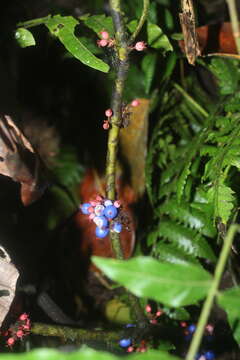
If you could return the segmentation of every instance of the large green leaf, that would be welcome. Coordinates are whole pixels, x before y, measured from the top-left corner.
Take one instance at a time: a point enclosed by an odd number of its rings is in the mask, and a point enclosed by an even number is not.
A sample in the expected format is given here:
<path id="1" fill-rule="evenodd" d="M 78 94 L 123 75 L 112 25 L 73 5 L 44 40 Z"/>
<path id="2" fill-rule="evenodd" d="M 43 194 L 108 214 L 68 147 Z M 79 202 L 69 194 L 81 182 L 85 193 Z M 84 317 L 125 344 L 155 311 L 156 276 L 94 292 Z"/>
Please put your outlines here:
<path id="1" fill-rule="evenodd" d="M 81 350 L 76 352 L 68 353 L 60 352 L 56 350 L 50 349 L 40 349 L 32 351 L 27 353 L 17 354 L 0 354 L 0 360 L 120 360 L 123 358 L 106 352 L 100 351 L 96 351 L 92 349 L 88 348 L 84 348 Z M 169 355 L 166 351 L 151 350 L 143 354 L 137 354 L 131 355 L 131 360 L 181 360 L 175 356 Z"/>
<path id="2" fill-rule="evenodd" d="M 57 15 L 45 21 L 45 24 L 53 35 L 59 38 L 59 39 L 70 53 L 84 64 L 97 70 L 104 72 L 109 72 L 109 66 L 101 60 L 92 54 L 81 42 L 75 35 L 74 32 L 76 25 L 78 25 L 78 21 L 71 16 L 64 17 Z"/>
<path id="3" fill-rule="evenodd" d="M 233 288 L 219 293 L 217 297 L 217 301 L 220 306 L 226 311 L 228 318 L 230 324 L 233 330 L 233 335 L 239 345 L 240 343 L 240 309 L 239 305 L 240 293 L 240 287 L 235 287 Z"/>
<path id="4" fill-rule="evenodd" d="M 186 265 L 162 263 L 150 257 L 138 257 L 124 261 L 97 257 L 93 257 L 93 261 L 107 276 L 123 285 L 136 295 L 142 297 L 151 298 L 167 305 L 174 307 L 183 306 L 193 304 L 205 297 L 211 284 L 211 275 L 201 268 L 194 265 Z"/>
<path id="5" fill-rule="evenodd" d="M 157 58 L 157 54 L 153 53 L 152 53 L 144 56 L 141 66 L 143 71 L 145 75 L 145 91 L 147 95 L 149 94 L 151 86 L 155 71 Z"/>
<path id="6" fill-rule="evenodd" d="M 150 46 L 157 49 L 162 49 L 166 52 L 169 51 L 173 51 L 173 48 L 171 44 L 168 39 L 168 37 L 164 34 L 162 30 L 158 25 L 148 22 L 147 24 L 147 28 L 148 44 Z"/>

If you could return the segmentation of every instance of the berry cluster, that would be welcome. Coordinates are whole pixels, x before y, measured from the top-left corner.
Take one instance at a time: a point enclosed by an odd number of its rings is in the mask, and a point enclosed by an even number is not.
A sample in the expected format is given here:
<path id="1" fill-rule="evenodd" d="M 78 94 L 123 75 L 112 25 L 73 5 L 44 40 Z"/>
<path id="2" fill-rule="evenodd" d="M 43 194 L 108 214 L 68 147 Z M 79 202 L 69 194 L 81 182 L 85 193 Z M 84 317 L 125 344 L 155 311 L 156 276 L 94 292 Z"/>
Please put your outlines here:
<path id="1" fill-rule="evenodd" d="M 101 39 L 97 40 L 97 45 L 100 47 L 112 47 L 114 44 L 114 39 L 111 39 L 109 33 L 107 31 L 103 30 L 100 33 L 100 35 Z"/>
<path id="2" fill-rule="evenodd" d="M 28 334 L 31 326 L 30 323 L 29 315 L 25 313 L 21 314 L 15 324 L 10 326 L 10 328 L 2 335 L 7 336 L 9 336 L 6 342 L 6 344 L 8 347 L 12 347 L 15 343 L 17 340 L 21 339 Z"/>
<path id="3" fill-rule="evenodd" d="M 148 303 L 145 308 L 145 310 L 147 313 L 150 320 L 149 321 L 150 323 L 154 325 L 158 323 L 158 321 L 159 317 L 163 315 L 164 314 L 163 310 L 159 309 L 158 308 L 156 312 L 152 312 L 152 308 Z"/>
<path id="4" fill-rule="evenodd" d="M 135 352 L 145 352 L 147 349 L 147 344 L 145 340 L 141 340 L 140 344 L 135 344 L 133 340 L 130 338 L 123 338 L 119 341 L 119 345 L 123 348 L 126 349 L 128 353 Z M 135 327 L 137 326 L 134 324 L 128 324 L 127 323 L 126 328 L 130 328 Z"/>
<path id="5" fill-rule="evenodd" d="M 104 120 L 103 124 L 103 128 L 106 130 L 108 130 L 110 126 L 110 121 L 113 114 L 112 109 L 107 109 L 105 112 L 105 114 L 107 118 L 108 119 Z"/>
<path id="6" fill-rule="evenodd" d="M 213 360 L 216 358 L 215 353 L 211 350 L 209 348 L 209 343 L 213 342 L 213 337 L 214 327 L 211 323 L 205 326 L 205 331 L 203 339 L 203 348 L 205 348 L 205 350 L 198 353 L 195 358 L 197 360 Z M 183 329 L 184 327 L 184 333 L 186 342 L 187 341 L 191 341 L 193 335 L 196 329 L 196 325 L 194 324 L 189 324 L 189 325 L 185 322 L 181 322 L 180 324 Z"/>
<path id="7" fill-rule="evenodd" d="M 86 215 L 89 215 L 89 219 L 93 221 L 96 225 L 95 233 L 98 238 L 102 238 L 106 237 L 109 233 L 110 230 L 119 234 L 122 230 L 122 225 L 118 218 L 120 207 L 121 206 L 119 201 L 112 201 L 108 199 L 104 199 L 104 198 L 98 195 L 95 200 L 88 202 L 90 203 L 85 203 L 80 206 L 82 213 Z"/>

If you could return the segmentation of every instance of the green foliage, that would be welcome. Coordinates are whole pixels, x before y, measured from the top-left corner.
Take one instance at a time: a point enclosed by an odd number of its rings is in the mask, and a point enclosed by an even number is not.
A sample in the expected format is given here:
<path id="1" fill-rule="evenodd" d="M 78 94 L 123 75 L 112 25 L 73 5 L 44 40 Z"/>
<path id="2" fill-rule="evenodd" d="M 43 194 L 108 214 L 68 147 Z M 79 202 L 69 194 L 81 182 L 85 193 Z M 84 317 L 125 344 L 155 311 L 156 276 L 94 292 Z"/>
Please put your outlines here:
<path id="1" fill-rule="evenodd" d="M 199 300 L 206 296 L 208 289 L 211 284 L 211 275 L 201 268 L 195 265 L 189 264 L 174 264 L 162 263 L 150 257 L 136 257 L 132 259 L 124 261 L 97 257 L 93 257 L 93 262 L 110 278 L 123 285 L 136 295 L 142 297 L 150 298 L 170 306 L 175 307 L 183 306 L 196 303 Z"/>
<path id="2" fill-rule="evenodd" d="M 89 15 L 85 15 L 79 18 L 84 22 L 84 24 L 92 30 L 99 36 L 100 36 L 100 32 L 104 30 L 108 32 L 111 38 L 112 37 L 114 36 L 114 31 L 112 18 L 110 17 L 108 17 L 103 14 L 101 15 L 95 15 L 91 16 Z"/>
<path id="3" fill-rule="evenodd" d="M 168 37 L 164 34 L 162 30 L 158 25 L 148 22 L 147 27 L 148 45 L 154 48 L 158 49 L 162 49 L 166 52 L 169 51 L 173 51 L 173 49 L 171 43 L 169 42 Z"/>
<path id="4" fill-rule="evenodd" d="M 36 45 L 35 39 L 30 31 L 24 28 L 18 28 L 15 33 L 15 38 L 17 41 L 20 47 L 24 48 L 25 47 L 32 46 Z"/>

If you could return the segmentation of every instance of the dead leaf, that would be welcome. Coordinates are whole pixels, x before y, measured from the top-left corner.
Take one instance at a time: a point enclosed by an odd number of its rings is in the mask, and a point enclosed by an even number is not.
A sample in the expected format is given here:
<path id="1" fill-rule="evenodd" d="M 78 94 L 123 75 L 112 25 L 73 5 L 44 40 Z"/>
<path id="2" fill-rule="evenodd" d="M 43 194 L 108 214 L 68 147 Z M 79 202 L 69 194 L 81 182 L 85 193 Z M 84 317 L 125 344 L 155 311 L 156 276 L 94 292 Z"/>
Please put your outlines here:
<path id="1" fill-rule="evenodd" d="M 27 206 L 40 197 L 43 193 L 46 187 L 46 182 L 44 178 L 44 168 L 40 158 L 30 143 L 13 121 L 9 115 L 0 116 L 0 174 L 10 177 L 15 181 L 21 183 L 21 199 L 24 205 Z"/>
<path id="2" fill-rule="evenodd" d="M 134 192 L 137 200 L 144 193 L 145 189 L 145 164 L 147 149 L 148 121 L 148 117 L 150 101 L 147 99 L 142 98 L 137 100 L 139 101 L 139 105 L 136 107 L 128 106 L 130 114 L 129 125 L 121 130 L 120 135 L 120 144 L 121 156 L 123 160 L 123 167 L 125 163 L 127 167 L 126 171 L 129 175 L 130 185 Z"/>
<path id="3" fill-rule="evenodd" d="M 0 328 L 8 312 L 14 298 L 15 294 L 16 284 L 19 274 L 18 270 L 16 268 L 12 262 L 11 264 L 11 260 L 5 249 L 0 245 Z"/>
<path id="4" fill-rule="evenodd" d="M 201 53 L 196 33 L 196 27 L 194 11 L 192 0 L 181 0 L 182 13 L 179 14 L 180 21 L 182 29 L 184 39 L 184 43 L 185 51 L 187 58 L 188 62 L 192 65 L 195 65 L 196 58 L 201 55 Z"/>

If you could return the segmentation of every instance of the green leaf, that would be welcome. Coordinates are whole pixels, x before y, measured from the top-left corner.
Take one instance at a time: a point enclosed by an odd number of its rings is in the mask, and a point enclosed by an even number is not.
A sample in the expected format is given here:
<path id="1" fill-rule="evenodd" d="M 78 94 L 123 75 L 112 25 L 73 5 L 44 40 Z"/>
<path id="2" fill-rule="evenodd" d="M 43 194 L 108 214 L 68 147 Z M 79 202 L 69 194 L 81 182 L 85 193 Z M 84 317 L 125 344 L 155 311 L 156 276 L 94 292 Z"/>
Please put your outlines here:
<path id="1" fill-rule="evenodd" d="M 97 257 L 93 257 L 93 261 L 108 277 L 124 286 L 137 296 L 142 297 L 151 298 L 169 306 L 176 307 L 194 304 L 199 300 L 205 297 L 211 284 L 211 275 L 201 268 L 194 265 L 185 265 L 161 263 L 150 257 L 138 257 L 127 260 L 120 260 Z"/>
<path id="2" fill-rule="evenodd" d="M 110 37 L 113 37 L 114 35 L 114 29 L 113 24 L 112 17 L 108 17 L 104 14 L 100 14 L 102 15 L 92 15 L 94 16 L 85 15 L 80 17 L 80 20 L 82 20 L 86 26 L 92 30 L 99 36 L 101 31 L 106 31 L 109 33 Z"/>
<path id="3" fill-rule="evenodd" d="M 60 352 L 56 350 L 50 349 L 39 349 L 31 351 L 26 353 L 12 354 L 0 354 L 0 360 L 122 360 L 122 356 L 116 356 L 110 353 L 102 351 L 98 351 L 85 347 L 79 351 L 68 353 Z M 158 350 L 149 350 L 145 353 L 131 355 L 131 360 L 180 360 L 180 358 L 170 355 L 167 352 Z M 165 349 L 170 348 L 170 344 L 165 343 Z"/>
<path id="4" fill-rule="evenodd" d="M 180 249 L 184 250 L 187 254 L 209 259 L 209 260 L 213 261 L 217 260 L 212 250 L 207 241 L 193 230 L 185 227 L 172 221 L 161 221 L 159 228 L 159 236 L 169 240 L 177 245 Z"/>
<path id="5" fill-rule="evenodd" d="M 169 41 L 167 36 L 166 36 L 158 25 L 148 22 L 147 24 L 147 28 L 148 44 L 150 46 L 157 49 L 162 49 L 166 52 L 169 51 L 173 51 L 173 48 L 170 42 Z"/>
<path id="6" fill-rule="evenodd" d="M 238 83 L 239 79 L 239 76 L 236 70 L 236 63 L 235 61 L 231 59 L 213 58 L 211 62 L 210 69 L 212 72 L 216 77 L 217 78 L 220 89 L 220 93 L 223 95 L 234 94 L 237 90 Z"/>
<path id="7" fill-rule="evenodd" d="M 199 263 L 195 256 L 191 255 L 178 246 L 178 244 L 174 243 L 167 244 L 161 241 L 156 245 L 154 252 L 158 258 L 159 260 L 171 263 L 178 264 L 189 264 L 187 263 L 199 264 Z"/>
<path id="8" fill-rule="evenodd" d="M 135 20 L 133 20 L 127 24 L 128 31 L 129 30 L 132 34 L 136 29 L 138 24 L 138 21 L 134 19 Z"/>
<path id="9" fill-rule="evenodd" d="M 180 203 L 182 197 L 187 180 L 187 179 L 191 172 L 190 173 L 190 169 L 189 169 L 192 163 L 192 161 L 189 161 L 186 165 L 179 178 L 177 182 L 177 198 Z"/>
<path id="10" fill-rule="evenodd" d="M 84 64 L 97 70 L 104 72 L 109 72 L 109 66 L 101 60 L 93 55 L 81 42 L 75 35 L 74 32 L 76 25 L 78 25 L 78 21 L 71 16 L 63 17 L 59 15 L 56 15 L 45 22 L 45 24 L 53 35 L 59 38 L 59 39 L 70 53 Z"/>
<path id="11" fill-rule="evenodd" d="M 224 184 L 222 178 L 218 180 L 217 179 L 214 185 L 208 190 L 207 195 L 210 202 L 211 200 L 214 205 L 214 218 L 220 218 L 222 223 L 226 224 L 229 219 L 231 215 L 234 204 L 235 197 L 233 196 L 234 192 L 231 188 Z"/>
<path id="12" fill-rule="evenodd" d="M 221 292 L 217 295 L 217 301 L 220 306 L 226 311 L 230 325 L 231 326 L 233 331 L 233 335 L 236 341 L 240 344 L 240 309 L 239 305 L 240 293 L 240 287 L 235 287 L 228 290 Z"/>
<path id="13" fill-rule="evenodd" d="M 145 75 L 145 91 L 147 95 L 149 94 L 151 86 L 155 71 L 157 58 L 157 54 L 155 53 L 153 54 L 148 54 L 144 56 L 141 66 L 143 71 Z"/>
<path id="14" fill-rule="evenodd" d="M 30 46 L 35 46 L 36 44 L 35 40 L 31 32 L 28 30 L 24 28 L 18 28 L 15 32 L 15 38 L 20 46 L 20 47 L 24 48 Z"/>

